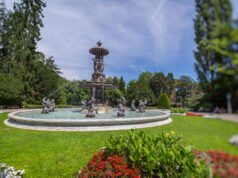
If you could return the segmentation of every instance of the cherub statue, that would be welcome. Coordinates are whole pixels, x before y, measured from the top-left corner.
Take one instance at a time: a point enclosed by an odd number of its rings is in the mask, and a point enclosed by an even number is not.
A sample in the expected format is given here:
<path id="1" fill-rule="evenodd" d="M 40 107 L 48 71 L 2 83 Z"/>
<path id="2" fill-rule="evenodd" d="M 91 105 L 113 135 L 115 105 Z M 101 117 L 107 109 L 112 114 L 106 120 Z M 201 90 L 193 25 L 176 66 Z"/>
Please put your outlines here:
<path id="1" fill-rule="evenodd" d="M 135 102 L 134 98 L 131 103 L 131 111 L 136 111 Z"/>
<path id="2" fill-rule="evenodd" d="M 94 106 L 94 105 L 96 101 L 97 100 L 93 97 L 91 97 L 91 98 L 88 102 L 88 106 L 89 106 L 87 115 L 85 116 L 90 117 L 95 117 L 96 116 L 96 112 Z"/>
<path id="3" fill-rule="evenodd" d="M 118 101 L 119 102 L 117 116 L 118 116 L 120 117 L 125 116 L 125 110 L 124 105 L 125 103 L 125 99 L 121 100 L 120 98 Z"/>
<path id="4" fill-rule="evenodd" d="M 146 99 L 144 103 L 141 99 L 139 102 L 139 112 L 143 113 L 144 111 L 145 113 L 145 108 L 147 103 Z"/>

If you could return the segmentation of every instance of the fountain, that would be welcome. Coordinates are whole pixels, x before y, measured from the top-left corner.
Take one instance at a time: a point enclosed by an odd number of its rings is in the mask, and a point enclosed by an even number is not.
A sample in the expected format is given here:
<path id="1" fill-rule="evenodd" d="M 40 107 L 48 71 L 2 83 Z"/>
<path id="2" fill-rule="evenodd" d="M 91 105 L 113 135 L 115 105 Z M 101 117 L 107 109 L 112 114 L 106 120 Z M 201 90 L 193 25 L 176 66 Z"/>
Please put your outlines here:
<path id="1" fill-rule="evenodd" d="M 42 102 L 43 110 L 40 109 L 19 111 L 8 114 L 9 119 L 5 120 L 4 123 L 10 126 L 24 129 L 54 131 L 92 131 L 115 130 L 132 129 L 158 126 L 170 123 L 173 121 L 169 118 L 170 114 L 170 111 L 147 110 L 145 111 L 145 106 L 147 102 L 140 100 L 138 110 L 136 113 L 135 101 L 133 99 L 132 101 L 130 110 L 125 109 L 126 101 L 123 97 L 119 101 L 118 110 L 114 109 L 109 106 L 105 94 L 105 90 L 115 89 L 117 87 L 105 80 L 104 67 L 104 56 L 110 53 L 108 50 L 100 46 L 103 44 L 98 40 L 97 46 L 90 49 L 89 52 L 96 56 L 92 59 L 94 64 L 94 72 L 90 81 L 78 83 L 78 87 L 91 90 L 91 96 L 86 107 L 86 101 L 81 101 L 82 109 L 57 109 L 57 112 L 54 112 L 54 100 L 49 101 L 49 97 L 45 97 Z"/>
<path id="2" fill-rule="evenodd" d="M 89 89 L 91 90 L 91 94 L 90 98 L 95 98 L 95 108 L 98 112 L 99 113 L 108 113 L 113 112 L 112 108 L 108 106 L 108 102 L 106 97 L 105 94 L 105 90 L 109 90 L 117 87 L 111 83 L 106 81 L 105 79 L 104 68 L 104 56 L 108 55 L 109 51 L 107 49 L 102 47 L 102 43 L 100 40 L 97 42 L 97 46 L 90 49 L 89 52 L 96 56 L 91 60 L 93 60 L 94 72 L 90 81 L 78 83 L 78 88 Z M 81 111 L 84 112 L 88 112 L 85 110 Z"/>

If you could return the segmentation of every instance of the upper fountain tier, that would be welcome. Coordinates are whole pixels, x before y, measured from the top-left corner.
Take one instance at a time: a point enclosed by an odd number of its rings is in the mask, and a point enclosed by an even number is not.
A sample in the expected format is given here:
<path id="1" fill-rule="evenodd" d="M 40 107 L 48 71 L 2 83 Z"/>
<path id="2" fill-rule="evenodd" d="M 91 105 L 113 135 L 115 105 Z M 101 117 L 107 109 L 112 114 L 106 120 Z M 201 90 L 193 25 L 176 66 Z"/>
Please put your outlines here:
<path id="1" fill-rule="evenodd" d="M 109 51 L 105 48 L 101 47 L 102 43 L 100 40 L 97 42 L 97 46 L 90 49 L 89 52 L 94 55 L 97 56 L 104 56 L 109 54 Z"/>
<path id="2" fill-rule="evenodd" d="M 107 104 L 106 105 L 107 101 L 105 94 L 105 90 L 108 90 L 116 88 L 116 86 L 111 83 L 106 81 L 104 71 L 104 61 L 103 57 L 108 54 L 109 54 L 109 51 L 106 49 L 102 47 L 101 48 L 102 42 L 100 41 L 97 42 L 97 47 L 93 47 L 88 51 L 96 57 L 92 58 L 93 62 L 94 74 L 93 72 L 92 77 L 90 81 L 85 82 L 81 82 L 78 84 L 79 88 L 90 89 L 91 89 L 91 94 L 90 98 L 93 97 L 96 99 L 96 105 L 103 104 L 105 107 Z"/>

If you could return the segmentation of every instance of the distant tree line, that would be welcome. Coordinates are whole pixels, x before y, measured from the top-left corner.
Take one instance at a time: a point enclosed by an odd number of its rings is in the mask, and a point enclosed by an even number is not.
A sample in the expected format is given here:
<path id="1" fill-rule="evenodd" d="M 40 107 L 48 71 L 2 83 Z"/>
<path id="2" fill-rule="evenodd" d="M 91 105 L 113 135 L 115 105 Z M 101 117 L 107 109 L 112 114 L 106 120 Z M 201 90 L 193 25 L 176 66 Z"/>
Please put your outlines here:
<path id="1" fill-rule="evenodd" d="M 232 101 L 233 109 L 236 110 L 238 109 L 238 21 L 232 19 L 232 8 L 231 4 L 229 0 L 196 0 L 196 17 L 194 20 L 195 36 L 196 34 L 195 40 L 197 44 L 197 48 L 194 52 L 195 58 L 196 58 L 195 69 L 198 75 L 199 84 L 204 93 L 203 97 L 200 101 L 200 105 L 210 106 L 212 109 L 216 106 L 220 106 L 226 107 L 226 95 L 229 94 L 232 96 Z"/>
<path id="2" fill-rule="evenodd" d="M 117 89 L 111 90 L 106 91 L 107 98 L 110 100 L 113 105 L 117 105 L 117 100 L 122 97 L 126 98 L 128 105 L 130 105 L 131 101 L 134 100 L 136 101 L 137 106 L 140 100 L 147 100 L 148 106 L 157 106 L 159 97 L 162 93 L 166 93 L 169 97 L 172 103 L 177 104 L 175 103 L 180 103 L 180 106 L 196 106 L 193 104 L 198 102 L 197 100 L 201 98 L 201 93 L 199 88 L 198 83 L 188 76 L 182 76 L 178 79 L 174 79 L 173 73 L 169 73 L 166 75 L 162 72 L 157 72 L 153 73 L 149 72 L 144 72 L 140 74 L 138 79 L 136 80 L 129 81 L 127 85 L 122 76 L 119 78 L 115 77 L 113 78 L 108 76 L 107 81 L 111 82 L 117 86 Z M 196 97 L 193 97 L 193 90 L 197 90 L 199 94 L 195 94 Z"/>

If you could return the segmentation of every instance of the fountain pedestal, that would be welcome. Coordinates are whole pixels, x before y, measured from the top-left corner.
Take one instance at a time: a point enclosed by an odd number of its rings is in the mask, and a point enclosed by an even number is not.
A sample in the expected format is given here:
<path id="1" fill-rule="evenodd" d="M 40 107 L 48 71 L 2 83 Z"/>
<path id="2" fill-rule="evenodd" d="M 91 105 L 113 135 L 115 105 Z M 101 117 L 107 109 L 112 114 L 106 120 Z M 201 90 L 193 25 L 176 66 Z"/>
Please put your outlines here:
<path id="1" fill-rule="evenodd" d="M 105 113 L 112 112 L 112 107 L 111 109 L 108 105 L 108 102 L 105 95 L 105 91 L 108 90 L 116 88 L 116 86 L 109 82 L 106 82 L 105 78 L 104 69 L 104 59 L 103 59 L 105 55 L 109 54 L 109 51 L 105 48 L 101 47 L 102 44 L 99 40 L 97 43 L 97 46 L 90 49 L 89 52 L 94 55 L 96 56 L 92 59 L 94 63 L 94 72 L 90 81 L 84 82 L 79 83 L 78 86 L 80 88 L 86 89 L 90 89 L 91 90 L 91 94 L 90 98 L 93 97 L 95 98 L 95 108 L 98 109 L 98 113 Z"/>

